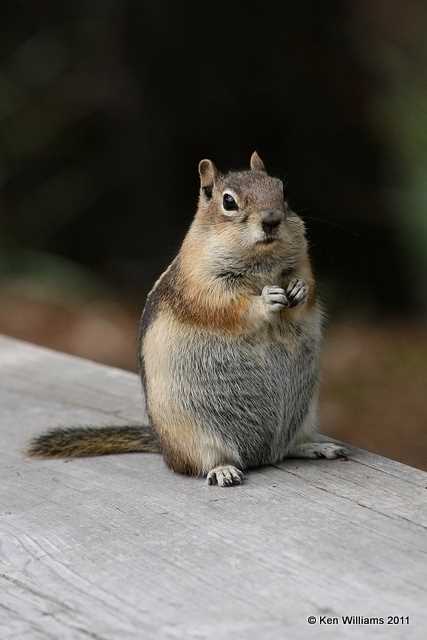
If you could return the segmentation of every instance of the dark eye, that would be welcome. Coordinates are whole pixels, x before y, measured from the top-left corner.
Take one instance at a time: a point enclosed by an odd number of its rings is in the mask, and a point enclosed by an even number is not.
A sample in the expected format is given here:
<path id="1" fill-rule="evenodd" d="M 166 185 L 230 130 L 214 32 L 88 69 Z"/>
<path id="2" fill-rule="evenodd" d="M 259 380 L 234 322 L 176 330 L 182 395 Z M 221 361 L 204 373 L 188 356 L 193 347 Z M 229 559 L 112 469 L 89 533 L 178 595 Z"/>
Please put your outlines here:
<path id="1" fill-rule="evenodd" d="M 227 211 L 231 211 L 238 210 L 238 206 L 233 196 L 226 192 L 223 196 L 223 208 Z"/>

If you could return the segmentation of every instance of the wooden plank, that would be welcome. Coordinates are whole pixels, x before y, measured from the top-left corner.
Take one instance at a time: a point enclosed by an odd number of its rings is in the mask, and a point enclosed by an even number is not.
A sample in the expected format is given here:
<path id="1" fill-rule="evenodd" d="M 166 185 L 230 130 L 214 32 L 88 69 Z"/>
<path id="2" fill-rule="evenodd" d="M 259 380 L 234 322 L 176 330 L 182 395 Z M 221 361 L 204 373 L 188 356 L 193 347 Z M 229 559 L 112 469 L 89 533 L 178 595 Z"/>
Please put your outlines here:
<path id="1" fill-rule="evenodd" d="M 225 490 L 169 472 L 158 455 L 129 455 L 67 461 L 32 461 L 21 455 L 29 436 L 56 425 L 139 423 L 145 417 L 139 382 L 135 375 L 0 337 L 1 464 L 0 469 L 0 638 L 124 640 L 142 638 L 178 639 L 275 638 L 424 638 L 426 633 L 427 473 L 354 448 L 350 461 L 290 461 L 254 471 L 243 486 Z M 309 615 L 384 617 L 409 616 L 409 625 L 381 625 L 307 624 Z"/>

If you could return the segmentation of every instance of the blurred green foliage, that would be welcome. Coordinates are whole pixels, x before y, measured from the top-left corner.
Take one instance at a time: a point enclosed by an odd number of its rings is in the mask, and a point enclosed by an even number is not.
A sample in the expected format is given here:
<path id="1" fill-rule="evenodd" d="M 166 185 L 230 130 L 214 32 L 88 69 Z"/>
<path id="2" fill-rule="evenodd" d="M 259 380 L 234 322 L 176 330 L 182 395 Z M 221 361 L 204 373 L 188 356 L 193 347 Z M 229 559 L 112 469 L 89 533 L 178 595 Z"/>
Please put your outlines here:
<path id="1" fill-rule="evenodd" d="M 394 0 L 387 2 L 369 3 L 365 0 L 359 7 L 359 20 L 355 40 L 366 66 L 374 75 L 375 82 L 372 90 L 371 107 L 372 120 L 377 130 L 381 131 L 388 143 L 384 165 L 391 175 L 389 187 L 385 196 L 394 215 L 394 223 L 399 244 L 405 256 L 405 266 L 411 274 L 413 285 L 413 293 L 418 307 L 427 312 L 427 302 L 424 283 L 427 279 L 427 87 L 426 78 L 427 56 L 427 41 L 425 37 L 427 22 L 427 4 L 421 0 L 409 3 Z"/>

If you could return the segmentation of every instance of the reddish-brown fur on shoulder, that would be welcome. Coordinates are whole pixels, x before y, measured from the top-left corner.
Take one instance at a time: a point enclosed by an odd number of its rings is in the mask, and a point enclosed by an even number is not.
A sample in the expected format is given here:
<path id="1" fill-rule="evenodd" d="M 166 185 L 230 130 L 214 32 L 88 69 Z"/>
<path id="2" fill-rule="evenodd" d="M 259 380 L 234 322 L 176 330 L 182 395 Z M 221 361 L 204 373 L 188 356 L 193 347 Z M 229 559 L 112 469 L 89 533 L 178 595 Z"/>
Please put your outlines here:
<path id="1" fill-rule="evenodd" d="M 249 305 L 249 299 L 242 295 L 236 298 L 232 298 L 224 292 L 222 298 L 212 299 L 212 293 L 207 289 L 200 288 L 197 292 L 194 288 L 183 293 L 183 300 L 184 304 L 182 310 L 185 310 L 183 319 L 197 325 L 210 328 L 216 330 L 221 330 L 234 333 L 237 333 L 243 329 L 245 322 L 245 318 Z"/>
<path id="2" fill-rule="evenodd" d="M 167 296 L 167 303 L 181 322 L 204 327 L 214 330 L 239 333 L 245 325 L 245 319 L 250 303 L 250 298 L 244 290 L 238 292 L 229 290 L 223 283 L 208 276 L 203 270 L 205 257 L 199 247 L 194 247 L 195 243 L 187 240 L 184 244 L 178 259 L 174 276 L 171 281 Z"/>

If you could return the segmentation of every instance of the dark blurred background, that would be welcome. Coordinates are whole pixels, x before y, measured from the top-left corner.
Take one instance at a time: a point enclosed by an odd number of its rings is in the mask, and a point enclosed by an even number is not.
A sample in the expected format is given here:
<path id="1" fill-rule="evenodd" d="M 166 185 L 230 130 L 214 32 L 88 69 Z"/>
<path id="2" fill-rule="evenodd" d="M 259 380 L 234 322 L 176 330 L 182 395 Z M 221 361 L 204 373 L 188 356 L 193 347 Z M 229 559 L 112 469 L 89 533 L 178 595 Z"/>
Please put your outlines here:
<path id="1" fill-rule="evenodd" d="M 0 4 L 0 332 L 122 367 L 135 369 L 136 321 L 150 286 L 176 252 L 194 212 L 198 189 L 197 162 L 209 156 L 223 169 L 246 167 L 252 151 L 257 148 L 271 172 L 286 179 L 291 204 L 306 220 L 320 290 L 329 313 L 324 359 L 322 430 L 427 470 L 427 81 L 427 4 L 423 1 L 387 0 L 220 3 L 194 5 L 163 1 L 98 0 L 15 2 Z"/>

